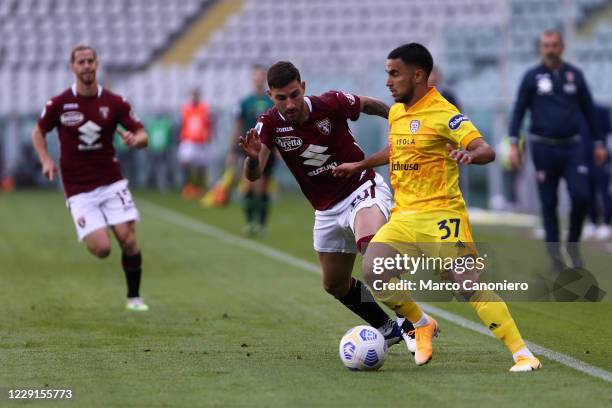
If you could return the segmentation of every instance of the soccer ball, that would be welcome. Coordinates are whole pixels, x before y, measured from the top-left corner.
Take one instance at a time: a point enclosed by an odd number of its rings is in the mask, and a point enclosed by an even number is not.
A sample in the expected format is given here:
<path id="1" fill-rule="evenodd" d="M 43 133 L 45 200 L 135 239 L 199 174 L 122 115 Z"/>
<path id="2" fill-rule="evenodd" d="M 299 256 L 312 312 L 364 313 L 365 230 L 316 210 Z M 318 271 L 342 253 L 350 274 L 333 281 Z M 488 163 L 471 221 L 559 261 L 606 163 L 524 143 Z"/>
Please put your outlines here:
<path id="1" fill-rule="evenodd" d="M 340 357 L 344 365 L 350 370 L 368 371 L 380 369 L 387 357 L 387 345 L 383 335 L 376 329 L 370 326 L 365 325 L 361 325 L 352 328 L 345 333 L 340 342 L 339 347 L 339 351 Z"/>

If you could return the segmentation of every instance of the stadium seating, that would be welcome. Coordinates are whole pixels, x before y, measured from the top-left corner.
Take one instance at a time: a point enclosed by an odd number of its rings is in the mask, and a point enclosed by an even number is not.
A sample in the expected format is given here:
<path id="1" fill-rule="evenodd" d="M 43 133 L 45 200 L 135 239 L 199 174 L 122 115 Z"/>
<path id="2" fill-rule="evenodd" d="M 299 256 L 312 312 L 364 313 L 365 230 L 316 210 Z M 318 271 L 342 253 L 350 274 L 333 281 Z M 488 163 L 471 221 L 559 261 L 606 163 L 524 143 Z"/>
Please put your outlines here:
<path id="1" fill-rule="evenodd" d="M 181 31 L 186 22 L 202 9 L 207 0 L 175 0 L 171 1 L 159 0 L 113 0 L 89 2 L 74 0 L 4 0 L 0 9 L 0 38 L 4 39 L 0 44 L 1 66 L 12 68 L 37 68 L 41 66 L 52 68 L 65 66 L 69 50 L 77 43 L 87 43 L 96 47 L 105 58 L 106 69 L 127 69 L 144 66 L 167 41 L 173 35 Z"/>
<path id="2" fill-rule="evenodd" d="M 400 43 L 408 41 L 424 42 L 432 51 L 446 79 L 465 101 L 476 100 L 486 105 L 513 98 L 514 86 L 527 66 L 537 62 L 536 38 L 544 27 L 560 28 L 566 20 L 576 22 L 578 29 L 568 55 L 568 60 L 579 60 L 590 81 L 598 80 L 597 97 L 612 100 L 612 79 L 594 76 L 599 73 L 612 71 L 612 30 L 607 20 L 593 21 L 589 18 L 610 4 L 610 0 L 577 0 L 560 2 L 553 0 L 513 0 L 494 2 L 487 0 L 412 0 L 408 6 L 401 7 L 393 0 L 246 0 L 242 9 L 231 17 L 196 54 L 190 67 L 162 67 L 153 64 L 155 56 L 212 0 L 116 0 L 85 2 L 76 0 L 5 0 L 0 3 L 0 86 L 5 92 L 0 93 L 0 115 L 10 112 L 27 113 L 37 111 L 48 96 L 60 90 L 71 79 L 65 68 L 68 51 L 76 42 L 88 42 L 97 47 L 102 63 L 104 83 L 126 93 L 140 110 L 177 109 L 191 86 L 199 85 L 215 106 L 229 110 L 247 90 L 249 66 L 255 63 L 268 63 L 282 58 L 294 61 L 308 77 L 345 78 L 348 83 L 357 83 L 372 95 L 385 94 L 378 81 L 374 86 L 363 81 L 364 72 L 383 73 L 383 62 L 387 52 Z M 24 83 L 19 79 L 23 74 L 30 79 Z"/>

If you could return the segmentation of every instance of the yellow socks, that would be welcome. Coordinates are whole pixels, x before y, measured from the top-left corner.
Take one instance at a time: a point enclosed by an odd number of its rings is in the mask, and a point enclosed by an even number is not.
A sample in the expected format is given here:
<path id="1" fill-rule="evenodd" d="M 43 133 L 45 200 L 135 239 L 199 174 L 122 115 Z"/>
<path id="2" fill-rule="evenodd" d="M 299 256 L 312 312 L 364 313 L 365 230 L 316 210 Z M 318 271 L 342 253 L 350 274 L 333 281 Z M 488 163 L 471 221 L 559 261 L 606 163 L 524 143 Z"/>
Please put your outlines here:
<path id="1" fill-rule="evenodd" d="M 476 291 L 470 299 L 470 303 L 483 323 L 489 328 L 496 338 L 500 339 L 510 351 L 513 355 L 521 350 L 525 348 L 525 344 L 515 323 L 504 301 L 498 295 L 491 291 Z"/>
<path id="2" fill-rule="evenodd" d="M 428 319 L 426 314 L 422 310 L 418 304 L 414 302 L 408 292 L 404 291 L 386 290 L 379 290 L 381 291 L 372 290 L 374 297 L 382 302 L 392 310 L 398 313 L 406 318 L 416 326 L 416 323 L 424 322 L 423 325 L 428 323 Z M 395 277 L 390 279 L 390 282 L 400 281 Z"/>

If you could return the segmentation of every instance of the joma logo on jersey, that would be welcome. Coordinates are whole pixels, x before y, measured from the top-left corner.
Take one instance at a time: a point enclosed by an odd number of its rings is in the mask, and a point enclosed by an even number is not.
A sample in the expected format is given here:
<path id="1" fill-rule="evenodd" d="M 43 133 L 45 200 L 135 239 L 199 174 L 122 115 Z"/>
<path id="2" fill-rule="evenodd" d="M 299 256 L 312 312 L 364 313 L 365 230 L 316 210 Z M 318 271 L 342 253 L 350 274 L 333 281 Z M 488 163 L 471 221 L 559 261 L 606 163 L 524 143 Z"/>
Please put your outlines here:
<path id="1" fill-rule="evenodd" d="M 78 149 L 82 151 L 85 150 L 94 150 L 102 148 L 102 143 L 94 143 L 100 139 L 100 133 L 101 127 L 92 121 L 88 121 L 77 129 L 81 132 L 79 135 L 79 139 L 86 144 L 79 144 Z"/>
<path id="2" fill-rule="evenodd" d="M 289 126 L 290 127 L 282 127 L 276 128 L 276 131 L 280 133 L 283 132 L 289 132 L 294 130 L 293 127 Z"/>
<path id="3" fill-rule="evenodd" d="M 294 136 L 286 136 L 282 137 L 275 137 L 275 143 L 284 151 L 289 151 L 294 150 L 302 146 L 303 142 L 301 138 Z"/>
<path id="4" fill-rule="evenodd" d="M 312 166 L 321 166 L 332 156 L 328 154 L 323 154 L 328 148 L 328 147 L 310 144 L 300 155 L 302 157 L 308 159 L 304 161 L 304 164 Z"/>

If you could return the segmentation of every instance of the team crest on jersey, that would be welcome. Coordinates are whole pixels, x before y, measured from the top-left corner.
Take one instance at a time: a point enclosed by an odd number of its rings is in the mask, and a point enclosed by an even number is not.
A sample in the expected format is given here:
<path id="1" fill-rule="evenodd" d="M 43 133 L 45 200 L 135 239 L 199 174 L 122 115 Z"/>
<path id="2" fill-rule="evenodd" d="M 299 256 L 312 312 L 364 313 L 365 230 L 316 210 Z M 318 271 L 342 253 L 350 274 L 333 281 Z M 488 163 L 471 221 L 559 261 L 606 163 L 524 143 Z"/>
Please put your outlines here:
<path id="1" fill-rule="evenodd" d="M 60 122 L 65 126 L 75 126 L 82 122 L 84 120 L 84 116 L 83 113 L 76 111 L 70 111 L 65 113 L 60 116 Z"/>
<path id="2" fill-rule="evenodd" d="M 99 109 L 100 115 L 101 115 L 103 119 L 107 119 L 109 114 L 109 107 L 107 106 L 101 106 Z"/>
<path id="3" fill-rule="evenodd" d="M 283 136 L 281 137 L 276 137 L 275 142 L 278 147 L 284 151 L 289 151 L 297 149 L 302 146 L 303 142 L 301 138 L 294 136 Z"/>
<path id="4" fill-rule="evenodd" d="M 412 134 L 414 134 L 419 130 L 420 126 L 420 121 L 418 120 L 412 120 L 410 123 L 410 130 Z"/>
<path id="5" fill-rule="evenodd" d="M 329 118 L 325 118 L 325 119 L 319 121 L 315 124 L 320 132 L 328 137 L 331 133 L 331 122 Z"/>
<path id="6" fill-rule="evenodd" d="M 537 93 L 541 95 L 544 94 L 548 94 L 552 93 L 553 89 L 553 83 L 549 75 L 547 74 L 543 74 L 545 75 L 538 75 L 536 80 L 537 88 Z"/>
<path id="7" fill-rule="evenodd" d="M 86 221 L 84 217 L 80 217 L 77 221 L 77 223 L 80 228 L 84 228 L 86 225 Z"/>

